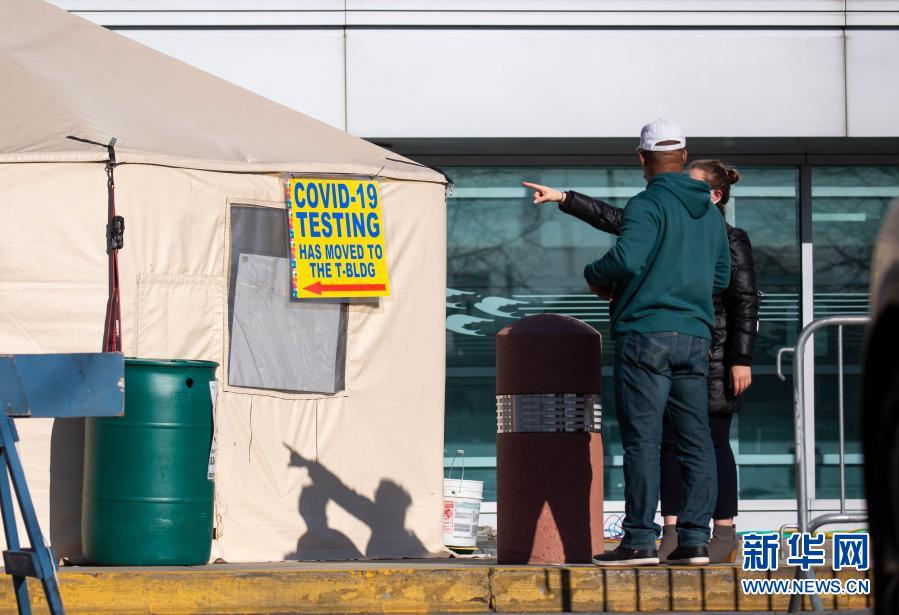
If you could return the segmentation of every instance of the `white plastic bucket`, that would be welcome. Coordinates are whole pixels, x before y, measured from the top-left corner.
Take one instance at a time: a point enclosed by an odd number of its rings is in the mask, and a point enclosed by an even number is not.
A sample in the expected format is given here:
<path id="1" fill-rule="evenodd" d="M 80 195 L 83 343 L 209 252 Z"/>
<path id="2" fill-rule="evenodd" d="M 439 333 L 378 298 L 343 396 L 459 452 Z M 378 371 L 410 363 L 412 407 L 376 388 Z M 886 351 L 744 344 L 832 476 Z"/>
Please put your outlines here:
<path id="1" fill-rule="evenodd" d="M 448 547 L 472 548 L 476 547 L 480 508 L 483 497 L 483 481 L 455 479 L 447 478 L 444 482 L 443 542 Z"/>

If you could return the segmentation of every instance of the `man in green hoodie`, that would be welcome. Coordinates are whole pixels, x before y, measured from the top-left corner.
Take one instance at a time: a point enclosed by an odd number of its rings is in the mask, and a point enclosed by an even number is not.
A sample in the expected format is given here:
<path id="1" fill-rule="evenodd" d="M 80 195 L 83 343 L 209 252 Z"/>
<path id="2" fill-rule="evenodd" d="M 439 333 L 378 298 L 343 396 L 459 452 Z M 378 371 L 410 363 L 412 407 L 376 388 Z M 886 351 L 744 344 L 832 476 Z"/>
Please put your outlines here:
<path id="1" fill-rule="evenodd" d="M 685 135 L 672 121 L 658 120 L 643 127 L 638 154 L 648 183 L 646 189 L 629 200 L 625 208 L 621 234 L 615 246 L 602 258 L 586 266 L 584 276 L 595 293 L 612 288 L 611 330 L 615 343 L 615 400 L 624 451 L 625 502 L 624 539 L 614 552 L 596 555 L 593 562 L 604 567 L 659 564 L 655 541 L 660 529 L 654 520 L 659 497 L 659 459 L 663 416 L 667 407 L 677 438 L 684 473 L 684 500 L 677 519 L 678 547 L 667 559 L 668 564 L 708 564 L 709 525 L 716 497 L 716 468 L 708 421 L 708 355 L 714 318 L 712 296 L 728 287 L 730 272 L 730 259 L 724 220 L 711 204 L 709 186 L 683 174 L 687 156 Z M 564 212 L 567 194 L 538 185 L 525 184 L 535 189 L 535 202 L 558 201 Z"/>

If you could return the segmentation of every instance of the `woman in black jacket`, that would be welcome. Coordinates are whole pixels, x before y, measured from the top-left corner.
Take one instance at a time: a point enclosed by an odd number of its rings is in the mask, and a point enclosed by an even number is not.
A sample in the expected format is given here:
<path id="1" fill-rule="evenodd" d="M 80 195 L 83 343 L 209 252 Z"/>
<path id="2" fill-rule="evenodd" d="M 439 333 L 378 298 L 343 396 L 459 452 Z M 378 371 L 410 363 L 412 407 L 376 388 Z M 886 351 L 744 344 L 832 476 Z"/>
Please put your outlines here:
<path id="1" fill-rule="evenodd" d="M 748 236 L 743 230 L 727 225 L 731 262 L 731 279 L 729 287 L 722 293 L 714 297 L 715 318 L 709 362 L 709 400 L 710 426 L 717 462 L 718 496 L 713 516 L 714 526 L 709 548 L 709 559 L 713 563 L 735 560 L 737 543 L 733 519 L 737 513 L 737 476 L 735 460 L 729 441 L 732 414 L 739 410 L 741 396 L 750 385 L 752 356 L 757 331 L 759 302 L 751 246 Z M 666 417 L 664 422 L 661 451 L 661 510 L 664 520 L 662 542 L 659 548 L 660 561 L 664 561 L 677 544 L 675 525 L 681 502 L 683 486 L 674 432 Z M 536 191 L 535 203 L 558 201 L 561 210 L 580 219 L 605 232 L 619 235 L 623 217 L 623 209 L 575 192 L 562 193 L 536 184 L 524 183 Z M 731 186 L 739 181 L 739 173 L 717 160 L 698 160 L 689 165 L 691 178 L 709 183 L 711 199 L 723 214 L 730 195 Z"/>

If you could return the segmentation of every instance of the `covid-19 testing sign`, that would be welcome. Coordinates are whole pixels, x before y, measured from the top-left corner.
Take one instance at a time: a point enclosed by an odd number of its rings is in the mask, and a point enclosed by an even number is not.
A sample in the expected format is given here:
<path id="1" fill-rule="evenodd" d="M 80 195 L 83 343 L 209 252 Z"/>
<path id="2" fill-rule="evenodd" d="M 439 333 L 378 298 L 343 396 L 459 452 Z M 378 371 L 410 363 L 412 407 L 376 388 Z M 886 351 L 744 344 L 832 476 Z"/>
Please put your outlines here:
<path id="1" fill-rule="evenodd" d="M 363 179 L 311 178 L 292 178 L 287 181 L 286 198 L 288 206 L 292 288 L 293 298 L 342 298 L 389 296 L 389 286 L 380 187 L 376 180 Z"/>

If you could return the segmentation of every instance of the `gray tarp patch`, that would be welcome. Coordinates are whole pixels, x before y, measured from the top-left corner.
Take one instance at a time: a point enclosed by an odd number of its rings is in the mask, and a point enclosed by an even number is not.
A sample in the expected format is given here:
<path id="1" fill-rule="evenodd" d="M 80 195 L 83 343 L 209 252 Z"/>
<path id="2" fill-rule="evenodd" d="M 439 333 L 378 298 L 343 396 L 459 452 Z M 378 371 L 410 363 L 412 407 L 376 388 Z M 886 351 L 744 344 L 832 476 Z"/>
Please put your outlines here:
<path id="1" fill-rule="evenodd" d="M 229 370 L 230 385 L 300 392 L 335 393 L 343 388 L 343 372 L 345 345 L 345 307 L 341 304 L 310 301 L 291 301 L 289 294 L 289 260 L 285 258 L 240 253 L 234 293 Z"/>

